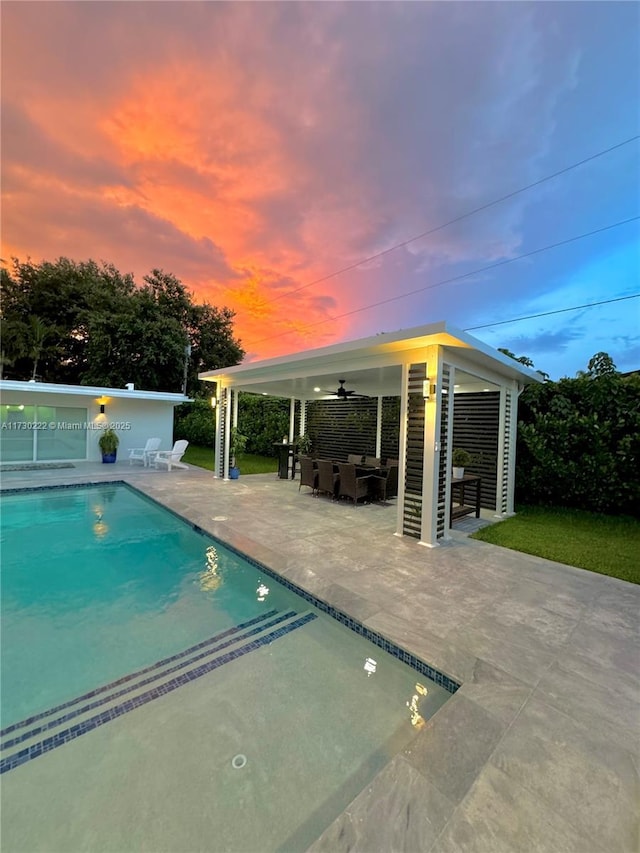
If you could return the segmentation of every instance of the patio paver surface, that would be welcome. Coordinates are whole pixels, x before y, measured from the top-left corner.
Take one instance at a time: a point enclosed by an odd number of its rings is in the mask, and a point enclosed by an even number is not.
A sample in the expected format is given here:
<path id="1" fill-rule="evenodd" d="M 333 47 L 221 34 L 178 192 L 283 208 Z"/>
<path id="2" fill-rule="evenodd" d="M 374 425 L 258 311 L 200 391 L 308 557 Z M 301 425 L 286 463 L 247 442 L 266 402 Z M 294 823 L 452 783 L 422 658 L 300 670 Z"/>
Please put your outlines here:
<path id="1" fill-rule="evenodd" d="M 2 489 L 121 479 L 375 630 L 462 683 L 457 693 L 442 707 L 408 748 L 397 755 L 308 849 L 313 853 L 346 851 L 428 853 L 496 853 L 512 851 L 606 853 L 639 851 L 640 685 L 639 640 L 640 586 L 472 540 L 460 532 L 436 550 L 422 547 L 414 540 L 395 536 L 395 506 L 334 504 L 273 475 L 254 475 L 223 483 L 202 469 L 149 471 L 120 462 L 113 466 L 79 462 L 74 469 L 2 472 Z"/>

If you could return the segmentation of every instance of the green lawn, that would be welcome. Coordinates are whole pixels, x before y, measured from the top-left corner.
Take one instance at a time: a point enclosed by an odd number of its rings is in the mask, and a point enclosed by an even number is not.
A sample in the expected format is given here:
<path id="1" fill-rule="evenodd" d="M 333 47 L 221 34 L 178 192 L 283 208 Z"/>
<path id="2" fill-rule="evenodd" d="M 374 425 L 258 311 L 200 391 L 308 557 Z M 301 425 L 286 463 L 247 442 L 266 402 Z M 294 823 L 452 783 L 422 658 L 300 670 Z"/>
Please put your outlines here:
<path id="1" fill-rule="evenodd" d="M 238 457 L 238 465 L 242 475 L 248 474 L 265 473 L 276 473 L 278 468 L 277 458 L 249 454 L 243 454 Z M 214 469 L 214 449 L 190 444 L 187 449 L 183 458 L 186 463 L 210 470 Z"/>
<path id="2" fill-rule="evenodd" d="M 471 537 L 487 542 L 635 583 L 640 583 L 640 521 L 627 517 L 606 516 L 582 511 L 552 508 L 520 507 L 516 516 L 484 528 Z"/>

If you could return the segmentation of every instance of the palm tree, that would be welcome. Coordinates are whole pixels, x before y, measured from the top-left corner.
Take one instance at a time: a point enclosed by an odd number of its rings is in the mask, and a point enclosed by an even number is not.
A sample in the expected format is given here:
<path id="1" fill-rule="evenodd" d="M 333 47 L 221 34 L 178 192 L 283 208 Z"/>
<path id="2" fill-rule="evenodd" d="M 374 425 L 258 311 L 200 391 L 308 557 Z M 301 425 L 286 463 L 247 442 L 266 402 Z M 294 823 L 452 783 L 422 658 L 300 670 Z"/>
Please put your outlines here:
<path id="1" fill-rule="evenodd" d="M 33 360 L 32 381 L 36 381 L 38 365 L 43 355 L 53 355 L 59 351 L 59 347 L 57 343 L 51 343 L 47 344 L 47 341 L 59 334 L 56 326 L 49 326 L 36 316 L 31 316 L 28 333 L 28 346 L 27 355 Z"/>

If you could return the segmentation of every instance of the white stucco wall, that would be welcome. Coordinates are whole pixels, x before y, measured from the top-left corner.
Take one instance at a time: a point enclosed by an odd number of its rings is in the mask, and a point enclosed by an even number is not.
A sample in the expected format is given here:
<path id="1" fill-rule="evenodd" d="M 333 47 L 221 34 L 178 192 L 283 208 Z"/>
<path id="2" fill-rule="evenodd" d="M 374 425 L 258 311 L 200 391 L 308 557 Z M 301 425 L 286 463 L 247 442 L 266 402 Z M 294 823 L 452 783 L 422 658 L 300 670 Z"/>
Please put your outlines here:
<path id="1" fill-rule="evenodd" d="M 82 394 L 35 391 L 25 389 L 15 390 L 2 387 L 0 391 L 0 405 L 48 406 L 81 408 L 87 411 L 86 460 L 99 462 L 101 458 L 98 441 L 102 428 L 110 424 L 119 436 L 118 461 L 128 458 L 128 448 L 144 446 L 149 437 L 161 438 L 161 449 L 170 449 L 173 445 L 173 416 L 175 403 L 167 400 L 139 399 L 128 397 L 109 397 L 109 389 L 104 389 L 104 396 L 109 398 L 105 406 L 105 414 L 100 414 L 97 397 Z"/>

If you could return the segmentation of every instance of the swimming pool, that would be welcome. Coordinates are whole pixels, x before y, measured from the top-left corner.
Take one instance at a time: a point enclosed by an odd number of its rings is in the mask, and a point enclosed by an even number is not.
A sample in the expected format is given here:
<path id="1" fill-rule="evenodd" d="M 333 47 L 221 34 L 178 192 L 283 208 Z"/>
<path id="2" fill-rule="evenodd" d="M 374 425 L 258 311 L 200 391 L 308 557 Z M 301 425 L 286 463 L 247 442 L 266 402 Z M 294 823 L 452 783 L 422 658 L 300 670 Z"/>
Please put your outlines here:
<path id="1" fill-rule="evenodd" d="M 330 616 L 309 596 L 302 598 L 266 570 L 205 535 L 127 486 L 109 484 L 95 487 L 44 490 L 3 496 L 3 844 L 7 850 L 304 850 L 449 696 L 455 685 L 423 666 L 420 673 Z"/>

